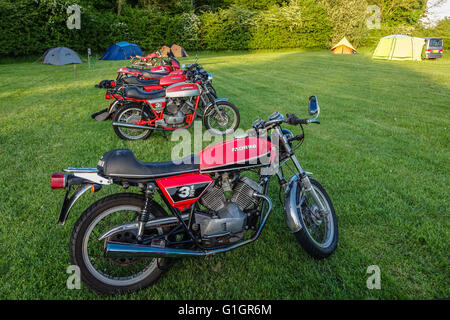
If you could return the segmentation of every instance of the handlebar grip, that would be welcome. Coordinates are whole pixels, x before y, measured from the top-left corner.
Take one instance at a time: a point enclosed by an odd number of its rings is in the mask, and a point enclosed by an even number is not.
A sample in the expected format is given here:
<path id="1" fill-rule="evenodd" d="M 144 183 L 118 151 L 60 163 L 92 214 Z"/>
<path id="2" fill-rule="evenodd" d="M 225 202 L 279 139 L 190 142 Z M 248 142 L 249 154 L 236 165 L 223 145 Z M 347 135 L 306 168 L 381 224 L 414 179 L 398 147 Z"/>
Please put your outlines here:
<path id="1" fill-rule="evenodd" d="M 309 124 L 308 119 L 302 119 L 298 118 L 295 114 L 291 113 L 287 114 L 286 113 L 287 120 L 286 118 L 286 123 L 293 125 L 304 124 Z"/>

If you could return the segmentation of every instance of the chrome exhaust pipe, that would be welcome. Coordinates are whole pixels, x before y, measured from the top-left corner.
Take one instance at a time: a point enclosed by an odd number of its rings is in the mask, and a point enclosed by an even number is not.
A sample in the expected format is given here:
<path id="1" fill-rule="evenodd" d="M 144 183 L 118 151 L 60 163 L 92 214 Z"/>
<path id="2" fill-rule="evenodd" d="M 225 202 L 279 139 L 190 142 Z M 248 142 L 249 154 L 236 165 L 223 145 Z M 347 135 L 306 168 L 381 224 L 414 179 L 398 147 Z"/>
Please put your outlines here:
<path id="1" fill-rule="evenodd" d="M 268 205 L 266 212 L 263 216 L 259 227 L 256 233 L 251 238 L 241 242 L 239 242 L 223 248 L 199 251 L 201 250 L 193 250 L 161 247 L 148 245 L 130 244 L 111 241 L 106 241 L 105 252 L 105 256 L 108 258 L 123 258 L 128 257 L 135 258 L 144 257 L 157 258 L 180 257 L 207 256 L 229 251 L 252 242 L 256 240 L 260 236 L 261 232 L 272 209 L 272 203 L 269 197 L 262 194 L 256 193 L 254 195 L 266 201 Z"/>
<path id="2" fill-rule="evenodd" d="M 127 258 L 125 257 L 138 258 L 146 257 L 155 258 L 179 257 L 196 256 L 204 256 L 208 254 L 207 252 L 192 250 L 169 248 L 146 246 L 145 245 L 127 244 L 107 241 L 105 249 L 105 256 L 108 258 Z"/>
<path id="3" fill-rule="evenodd" d="M 154 129 L 154 127 L 139 125 L 129 123 L 117 122 L 113 122 L 112 125 L 118 127 L 124 127 L 134 129 L 142 129 L 149 130 Z"/>
<path id="4" fill-rule="evenodd" d="M 178 218 L 174 217 L 167 217 L 163 218 L 160 218 L 148 221 L 145 225 L 145 228 L 155 228 L 166 227 L 171 225 L 175 225 L 179 222 Z M 135 223 L 131 223 L 118 226 L 109 230 L 98 238 L 99 241 L 103 240 L 112 235 L 116 233 L 121 232 L 133 230 L 138 230 L 138 224 L 136 221 Z M 180 216 L 184 220 L 188 220 L 190 214 L 184 214 Z"/>

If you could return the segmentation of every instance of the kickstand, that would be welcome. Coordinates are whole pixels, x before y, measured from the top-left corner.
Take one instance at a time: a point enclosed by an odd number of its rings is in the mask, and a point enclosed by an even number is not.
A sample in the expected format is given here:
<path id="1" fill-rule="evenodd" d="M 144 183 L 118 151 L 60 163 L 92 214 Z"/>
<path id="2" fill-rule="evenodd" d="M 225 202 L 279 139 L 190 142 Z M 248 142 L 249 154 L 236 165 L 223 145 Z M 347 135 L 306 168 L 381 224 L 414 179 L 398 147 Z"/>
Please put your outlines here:
<path id="1" fill-rule="evenodd" d="M 168 138 L 166 134 L 166 131 L 163 131 L 163 136 L 166 141 L 168 141 Z"/>

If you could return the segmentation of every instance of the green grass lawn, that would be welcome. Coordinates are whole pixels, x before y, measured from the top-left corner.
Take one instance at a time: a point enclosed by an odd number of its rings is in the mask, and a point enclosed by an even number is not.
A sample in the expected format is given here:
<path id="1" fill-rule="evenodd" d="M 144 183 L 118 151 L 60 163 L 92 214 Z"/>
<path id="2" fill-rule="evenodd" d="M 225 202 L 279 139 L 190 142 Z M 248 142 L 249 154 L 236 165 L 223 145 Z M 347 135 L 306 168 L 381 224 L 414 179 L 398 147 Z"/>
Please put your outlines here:
<path id="1" fill-rule="evenodd" d="M 254 119 L 264 118 L 275 111 L 296 113 L 300 118 L 307 115 L 307 97 L 317 94 L 321 107 L 320 126 L 307 126 L 305 143 L 297 152 L 301 165 L 323 184 L 332 198 L 339 220 L 339 242 L 337 251 L 328 259 L 317 261 L 308 256 L 287 231 L 283 209 L 278 199 L 278 184 L 272 184 L 270 190 L 274 208 L 264 232 L 257 242 L 228 253 L 207 258 L 189 258 L 179 261 L 152 287 L 133 294 L 118 296 L 111 299 L 424 299 L 450 297 L 449 270 L 449 184 L 450 60 L 448 54 L 441 60 L 417 62 L 373 61 L 368 52 L 350 56 L 337 56 L 325 51 L 248 52 L 199 53 L 200 62 L 214 77 L 214 84 L 220 97 L 228 97 L 241 111 L 241 128 L 248 129 Z M 50 175 L 64 167 L 94 167 L 103 153 L 116 148 L 130 148 L 140 160 L 162 161 L 170 159 L 172 141 L 167 142 L 159 132 L 145 141 L 130 142 L 117 139 L 109 121 L 99 123 L 90 118 L 90 114 L 107 106 L 103 91 L 93 86 L 101 80 L 114 78 L 116 69 L 128 63 L 124 61 L 115 62 L 95 61 L 93 70 L 89 71 L 87 63 L 77 66 L 77 78 L 73 73 L 73 66 L 52 66 L 26 62 L 0 65 L 0 299 L 81 299 L 104 298 L 82 285 L 82 290 L 68 290 L 66 269 L 69 265 L 68 245 L 72 227 L 82 212 L 96 199 L 122 190 L 116 187 L 106 188 L 96 194 L 87 194 L 77 203 L 64 227 L 57 226 L 56 221 L 64 195 L 63 191 L 51 191 L 49 184 Z M 366 288 L 367 268 L 377 264 L 381 270 L 381 290 L 370 290 Z M 192 56 L 181 63 L 193 61 Z"/>

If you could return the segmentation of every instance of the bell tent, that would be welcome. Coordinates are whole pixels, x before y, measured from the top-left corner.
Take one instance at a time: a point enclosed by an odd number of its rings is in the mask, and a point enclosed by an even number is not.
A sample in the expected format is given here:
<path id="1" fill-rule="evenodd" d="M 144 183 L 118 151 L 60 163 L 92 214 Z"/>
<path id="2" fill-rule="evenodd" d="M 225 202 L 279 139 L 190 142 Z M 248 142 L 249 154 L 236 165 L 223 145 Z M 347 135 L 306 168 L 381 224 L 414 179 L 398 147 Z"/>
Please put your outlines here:
<path id="1" fill-rule="evenodd" d="M 43 56 L 42 64 L 63 65 L 70 64 L 81 64 L 82 62 L 77 53 L 70 49 L 65 47 L 57 47 L 46 50 Z"/>
<path id="2" fill-rule="evenodd" d="M 99 59 L 102 60 L 126 60 L 137 55 L 143 56 L 141 55 L 143 55 L 142 51 L 138 45 L 129 43 L 125 41 L 123 41 L 116 44 L 111 45 L 106 51 L 104 55 Z"/>
<path id="3" fill-rule="evenodd" d="M 412 37 L 404 35 L 390 35 L 383 38 L 381 38 L 374 52 L 373 57 L 375 59 L 400 60 L 415 60 L 420 61 L 421 59 L 423 47 L 425 43 L 425 40 L 421 38 Z"/>
<path id="4" fill-rule="evenodd" d="M 334 54 L 351 54 L 356 53 L 356 50 L 352 45 L 347 39 L 345 36 L 343 39 L 332 48 L 331 49 Z"/>

